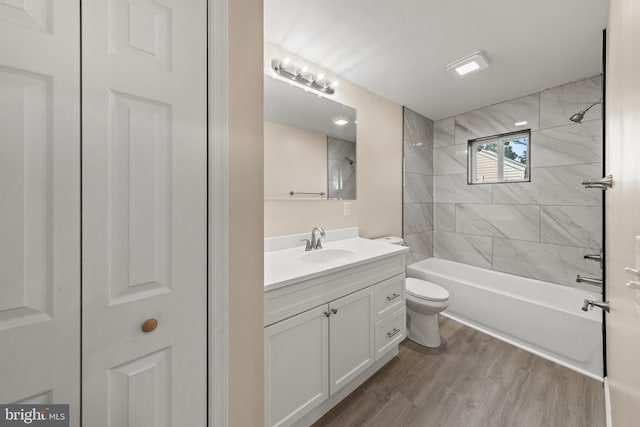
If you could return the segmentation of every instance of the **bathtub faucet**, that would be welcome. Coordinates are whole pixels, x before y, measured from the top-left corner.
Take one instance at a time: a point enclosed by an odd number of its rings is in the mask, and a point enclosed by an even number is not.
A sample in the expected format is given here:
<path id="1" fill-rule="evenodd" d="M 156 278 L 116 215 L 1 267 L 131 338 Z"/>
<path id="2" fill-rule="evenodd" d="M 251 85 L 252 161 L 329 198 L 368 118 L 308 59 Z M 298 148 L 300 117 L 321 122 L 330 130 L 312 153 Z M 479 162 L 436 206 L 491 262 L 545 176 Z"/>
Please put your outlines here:
<path id="1" fill-rule="evenodd" d="M 597 261 L 600 263 L 600 268 L 603 269 L 604 267 L 604 255 L 601 251 L 600 253 L 588 254 L 584 255 L 583 258 L 584 259 L 588 260 Z"/>
<path id="2" fill-rule="evenodd" d="M 608 313 L 610 312 L 610 303 L 607 301 L 602 302 L 598 302 L 591 300 L 585 299 L 582 308 L 582 310 L 586 312 L 586 311 L 590 310 L 595 306 L 600 308 L 604 310 Z"/>

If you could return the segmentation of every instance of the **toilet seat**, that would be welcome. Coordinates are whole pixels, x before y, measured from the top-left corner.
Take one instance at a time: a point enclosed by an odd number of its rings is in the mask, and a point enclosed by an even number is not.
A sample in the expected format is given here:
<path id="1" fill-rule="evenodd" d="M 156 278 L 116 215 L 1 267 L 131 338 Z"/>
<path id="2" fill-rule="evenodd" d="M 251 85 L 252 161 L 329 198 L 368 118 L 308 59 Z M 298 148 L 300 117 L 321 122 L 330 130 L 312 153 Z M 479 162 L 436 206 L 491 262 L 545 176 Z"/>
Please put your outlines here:
<path id="1" fill-rule="evenodd" d="M 449 298 L 449 294 L 447 290 L 433 283 L 414 278 L 406 278 L 406 292 L 410 295 L 419 299 L 437 302 L 447 301 Z"/>

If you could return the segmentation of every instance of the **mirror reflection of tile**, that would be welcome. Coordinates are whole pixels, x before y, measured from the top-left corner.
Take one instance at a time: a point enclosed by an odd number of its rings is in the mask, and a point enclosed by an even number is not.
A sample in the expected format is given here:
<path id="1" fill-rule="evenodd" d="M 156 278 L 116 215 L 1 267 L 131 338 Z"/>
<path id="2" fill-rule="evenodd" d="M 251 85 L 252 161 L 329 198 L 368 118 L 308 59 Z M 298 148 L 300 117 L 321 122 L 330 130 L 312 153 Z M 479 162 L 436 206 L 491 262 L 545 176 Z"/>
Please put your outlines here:
<path id="1" fill-rule="evenodd" d="M 347 200 L 356 199 L 356 143 L 328 136 L 327 140 L 328 148 L 328 199 L 345 199 Z"/>

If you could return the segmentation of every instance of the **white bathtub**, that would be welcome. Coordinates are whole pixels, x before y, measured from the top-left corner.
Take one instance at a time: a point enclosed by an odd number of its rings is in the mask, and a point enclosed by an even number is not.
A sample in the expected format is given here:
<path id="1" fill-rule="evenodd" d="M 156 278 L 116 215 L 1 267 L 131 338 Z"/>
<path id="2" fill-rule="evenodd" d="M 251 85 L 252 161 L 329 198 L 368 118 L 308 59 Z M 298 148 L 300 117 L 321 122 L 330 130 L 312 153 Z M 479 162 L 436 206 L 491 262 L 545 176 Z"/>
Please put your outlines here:
<path id="1" fill-rule="evenodd" d="M 585 312 L 580 309 L 585 298 L 601 301 L 601 295 L 578 289 L 494 271 L 437 258 L 430 258 L 407 267 L 407 276 L 430 281 L 447 289 L 450 294 L 450 307 L 442 314 L 495 337 L 579 372 L 602 381 L 603 371 L 602 338 L 602 312 L 599 308 Z"/>

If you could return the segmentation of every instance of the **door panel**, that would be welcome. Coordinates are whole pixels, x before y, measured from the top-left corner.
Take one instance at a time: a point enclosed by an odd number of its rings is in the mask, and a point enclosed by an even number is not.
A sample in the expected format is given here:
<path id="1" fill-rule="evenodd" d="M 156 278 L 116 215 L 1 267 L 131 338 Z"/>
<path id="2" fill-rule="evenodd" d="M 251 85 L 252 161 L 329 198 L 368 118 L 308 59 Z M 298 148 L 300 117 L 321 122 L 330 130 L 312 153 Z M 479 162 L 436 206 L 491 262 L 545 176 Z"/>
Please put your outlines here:
<path id="1" fill-rule="evenodd" d="M 113 368 L 109 372 L 109 396 L 110 402 L 109 415 L 112 425 L 116 426 L 157 427 L 171 427 L 171 366 L 171 348 L 166 348 Z M 155 393 L 148 393 L 151 389 Z"/>
<path id="2" fill-rule="evenodd" d="M 53 29 L 54 13 L 59 17 L 59 13 L 72 12 L 77 20 L 78 15 L 78 2 L 73 2 L 72 9 L 63 10 L 59 9 L 54 10 L 52 2 L 44 0 L 0 0 L 0 18 L 4 21 L 19 25 L 32 30 L 53 34 Z M 77 34 L 79 31 L 79 25 L 75 30 Z"/>
<path id="3" fill-rule="evenodd" d="M 625 271 L 625 267 L 640 268 L 640 224 L 640 170 L 637 163 L 640 158 L 640 82 L 637 71 L 640 66 L 640 60 L 636 54 L 640 41 L 640 10 L 636 0 L 610 1 L 607 56 L 606 161 L 607 173 L 613 175 L 614 184 L 612 189 L 606 191 L 606 295 L 611 304 L 611 310 L 607 317 L 606 345 L 607 353 L 607 380 L 610 390 L 612 425 L 623 427 L 637 425 L 640 418 L 640 371 L 637 364 L 640 359 L 640 287 L 627 286 L 627 282 L 639 282 L 640 278 Z"/>
<path id="4" fill-rule="evenodd" d="M 83 414 L 83 421 L 90 426 L 161 426 L 182 425 L 205 426 L 206 419 L 206 1 L 101 0 L 83 4 Z M 141 325 L 146 319 L 156 319 L 158 327 L 150 333 L 142 332 Z"/>
<path id="5" fill-rule="evenodd" d="M 168 292 L 171 288 L 170 272 L 171 258 L 171 213 L 170 194 L 171 164 L 170 105 L 110 91 L 111 119 L 111 167 L 109 171 L 111 192 L 110 197 L 111 240 L 109 250 L 110 259 L 109 304 L 114 305 Z"/>
<path id="6" fill-rule="evenodd" d="M 0 403 L 70 403 L 71 426 L 79 426 L 80 336 L 80 61 L 79 43 L 80 15 L 78 1 L 61 2 L 0 0 L 0 337 L 0 376 L 3 385 L 0 389 Z"/>
<path id="7" fill-rule="evenodd" d="M 330 323 L 330 393 L 333 394 L 373 364 L 375 357 L 374 349 L 375 345 L 374 325 L 375 319 L 375 287 L 372 286 L 331 302 L 330 307 L 332 313 L 329 319 Z"/>

